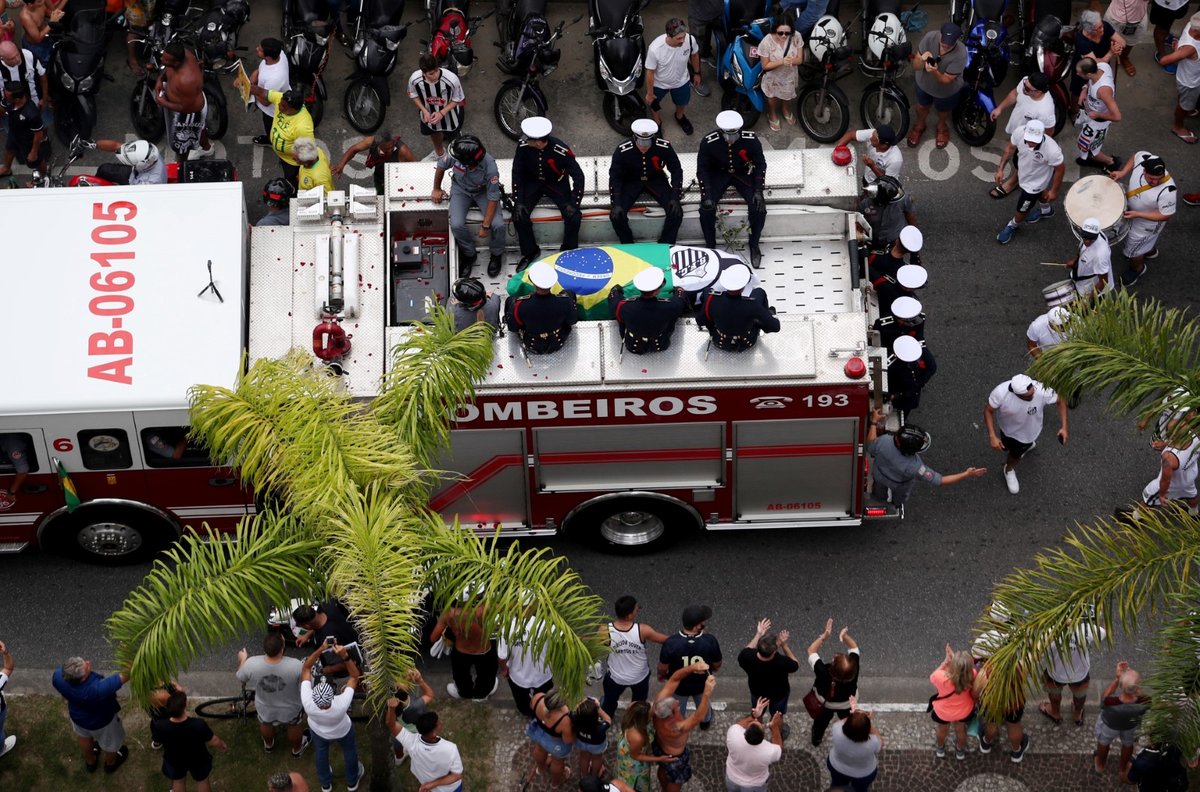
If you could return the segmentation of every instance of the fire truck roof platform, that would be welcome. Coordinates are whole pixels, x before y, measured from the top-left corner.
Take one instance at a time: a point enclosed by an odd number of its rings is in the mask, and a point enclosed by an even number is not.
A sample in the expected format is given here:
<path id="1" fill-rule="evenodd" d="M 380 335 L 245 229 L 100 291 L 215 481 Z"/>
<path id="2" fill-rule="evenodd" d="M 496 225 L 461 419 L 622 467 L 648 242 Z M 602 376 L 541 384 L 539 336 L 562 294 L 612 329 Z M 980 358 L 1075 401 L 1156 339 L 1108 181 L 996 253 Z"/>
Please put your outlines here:
<path id="1" fill-rule="evenodd" d="M 244 202 L 240 183 L 74 188 L 4 191 L 0 216 L 0 234 L 12 244 L 1 266 L 9 306 L 9 326 L 26 335 L 26 352 L 11 369 L 8 386 L 0 390 L 0 414 L 10 415 L 182 408 L 186 406 L 188 389 L 197 383 L 231 386 L 238 373 L 243 352 L 244 302 L 247 285 Z M 48 220 L 50 232 L 32 222 L 31 217 Z"/>

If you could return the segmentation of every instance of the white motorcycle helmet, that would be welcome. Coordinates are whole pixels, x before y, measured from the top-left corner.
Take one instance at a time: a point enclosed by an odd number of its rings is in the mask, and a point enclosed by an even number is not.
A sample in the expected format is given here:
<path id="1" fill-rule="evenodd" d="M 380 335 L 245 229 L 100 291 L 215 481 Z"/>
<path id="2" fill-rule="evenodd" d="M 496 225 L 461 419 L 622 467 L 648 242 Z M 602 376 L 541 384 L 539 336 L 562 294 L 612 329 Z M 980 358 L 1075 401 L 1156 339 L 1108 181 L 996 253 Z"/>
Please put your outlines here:
<path id="1" fill-rule="evenodd" d="M 157 148 L 149 142 L 144 140 L 139 140 L 125 144 L 116 154 L 118 161 L 130 167 L 139 174 L 147 172 L 158 164 L 160 155 Z"/>
<path id="2" fill-rule="evenodd" d="M 892 13 L 881 13 L 874 19 L 867 42 L 870 53 L 877 59 L 882 59 L 885 47 L 890 46 L 895 47 L 907 39 L 899 17 Z"/>
<path id="3" fill-rule="evenodd" d="M 810 49 L 818 61 L 823 60 L 827 53 L 831 54 L 834 50 L 845 45 L 845 33 L 842 25 L 837 18 L 831 15 L 824 15 L 816 23 L 809 38 Z"/>

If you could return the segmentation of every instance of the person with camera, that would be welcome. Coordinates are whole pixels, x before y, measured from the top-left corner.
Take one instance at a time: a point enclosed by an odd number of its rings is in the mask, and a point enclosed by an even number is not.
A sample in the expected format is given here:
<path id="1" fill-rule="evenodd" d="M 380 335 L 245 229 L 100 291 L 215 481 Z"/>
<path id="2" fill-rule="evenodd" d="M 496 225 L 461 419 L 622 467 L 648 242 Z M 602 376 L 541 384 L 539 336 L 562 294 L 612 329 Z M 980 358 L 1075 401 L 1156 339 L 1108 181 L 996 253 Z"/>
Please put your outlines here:
<path id="1" fill-rule="evenodd" d="M 954 22 L 947 22 L 937 31 L 931 31 L 925 34 L 911 57 L 914 72 L 917 107 L 916 121 L 907 139 L 908 147 L 917 147 L 926 128 L 926 120 L 931 108 L 937 111 L 936 148 L 945 148 L 949 142 L 949 117 L 958 102 L 964 83 L 962 75 L 967 65 L 968 58 L 967 51 L 961 41 L 962 29 Z"/>
<path id="2" fill-rule="evenodd" d="M 300 694 L 301 702 L 307 716 L 315 753 L 316 769 L 322 792 L 332 792 L 332 771 L 329 760 L 330 746 L 336 743 L 341 747 L 344 759 L 346 785 L 349 792 L 357 792 L 365 768 L 358 760 L 356 737 L 349 713 L 361 675 L 358 665 L 346 647 L 337 642 L 333 636 L 327 636 L 305 660 L 301 671 Z M 325 656 L 330 654 L 339 659 L 350 677 L 341 693 L 336 693 L 334 687 L 322 677 L 314 683 L 312 670 L 319 659 L 325 665 Z"/>
<path id="3" fill-rule="evenodd" d="M 988 472 L 986 468 L 969 467 L 958 473 L 944 476 L 926 466 L 918 453 L 928 445 L 928 435 L 918 427 L 910 424 L 903 427 L 896 434 L 877 435 L 883 428 L 881 411 L 875 410 L 872 414 L 872 422 L 868 430 L 867 448 L 874 461 L 871 467 L 872 481 L 872 497 L 899 507 L 906 502 L 917 480 L 925 481 L 936 486 L 948 486 L 970 478 L 980 478 Z"/>

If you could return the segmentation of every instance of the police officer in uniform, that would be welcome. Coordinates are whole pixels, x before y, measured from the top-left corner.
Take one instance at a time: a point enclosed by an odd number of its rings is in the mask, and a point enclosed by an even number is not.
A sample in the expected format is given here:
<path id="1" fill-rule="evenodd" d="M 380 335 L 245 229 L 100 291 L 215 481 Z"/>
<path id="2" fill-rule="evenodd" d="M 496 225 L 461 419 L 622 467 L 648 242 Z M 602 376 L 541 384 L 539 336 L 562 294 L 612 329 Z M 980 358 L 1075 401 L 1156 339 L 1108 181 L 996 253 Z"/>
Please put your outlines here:
<path id="1" fill-rule="evenodd" d="M 519 240 L 521 257 L 516 271 L 521 272 L 540 256 L 541 252 L 534 238 L 531 214 L 538 202 L 544 197 L 548 198 L 557 206 L 563 219 L 564 232 L 560 250 L 571 250 L 578 247 L 578 237 L 581 221 L 580 206 L 585 184 L 584 175 L 570 147 L 559 138 L 551 136 L 553 125 L 547 118 L 537 116 L 522 120 L 521 127 L 524 138 L 517 148 L 512 165 L 512 186 L 514 197 L 513 223 Z"/>
<path id="2" fill-rule="evenodd" d="M 552 294 L 551 290 L 558 282 L 557 272 L 549 263 L 538 261 L 529 268 L 529 279 L 535 288 L 535 293 L 515 298 L 510 298 L 506 305 L 506 323 L 509 329 L 518 335 L 526 351 L 535 354 L 545 354 L 555 352 L 562 348 L 577 318 L 576 298 L 573 292 L 564 290 L 558 294 Z"/>
<path id="3" fill-rule="evenodd" d="M 754 289 L 747 297 L 742 294 L 751 277 L 751 270 L 741 263 L 724 269 L 718 282 L 721 292 L 710 291 L 703 300 L 699 322 L 708 329 L 714 346 L 725 351 L 743 351 L 754 346 L 761 332 L 771 333 L 780 331 L 781 325 L 769 307 L 765 291 L 760 288 Z"/>
<path id="4" fill-rule="evenodd" d="M 925 316 L 922 312 L 921 303 L 913 297 L 903 296 L 893 301 L 891 308 L 891 315 L 882 316 L 873 323 L 873 329 L 880 334 L 880 347 L 892 350 L 895 340 L 902 336 L 910 336 L 919 341 L 925 341 L 924 330 Z"/>
<path id="5" fill-rule="evenodd" d="M 924 342 L 905 335 L 897 338 L 892 345 L 893 354 L 888 358 L 888 383 L 892 406 L 898 410 L 908 413 L 918 408 L 922 389 L 934 375 L 937 369 L 936 361 Z"/>
<path id="6" fill-rule="evenodd" d="M 613 314 L 618 323 L 626 349 L 633 354 L 663 351 L 669 348 L 676 322 L 686 309 L 685 291 L 680 287 L 676 287 L 671 299 L 660 299 L 658 293 L 665 281 L 662 270 L 656 267 L 647 267 L 634 276 L 633 285 L 641 294 L 637 299 L 625 299 L 621 287 L 616 285 L 609 293 L 610 304 L 614 304 Z"/>
<path id="7" fill-rule="evenodd" d="M 700 222 L 707 248 L 716 248 L 716 214 L 718 204 L 730 186 L 735 188 L 748 207 L 750 263 L 755 269 L 761 266 L 760 236 L 766 219 L 765 187 L 766 163 L 761 143 L 753 132 L 742 130 L 743 122 L 741 115 L 732 109 L 718 113 L 716 120 L 718 129 L 707 135 L 701 142 L 697 156 L 697 174 L 702 193 L 700 212 Z"/>
<path id="8" fill-rule="evenodd" d="M 468 277 L 477 259 L 476 242 L 466 225 L 467 212 L 472 205 L 477 206 L 484 216 L 478 234 L 479 239 L 487 239 L 491 256 L 487 271 L 490 277 L 498 276 L 502 268 L 506 237 L 506 228 L 500 205 L 502 198 L 497 164 L 478 138 L 472 135 L 464 135 L 454 140 L 448 147 L 446 155 L 436 161 L 432 198 L 434 204 L 440 204 L 445 195 L 441 185 L 445 171 L 453 169 L 454 175 L 450 195 L 450 227 L 460 252 L 459 277 Z"/>
<path id="9" fill-rule="evenodd" d="M 632 122 L 632 139 L 621 144 L 613 153 L 609 169 L 610 219 L 619 241 L 624 244 L 632 244 L 634 240 L 628 221 L 628 211 L 643 193 L 647 193 L 667 212 L 658 241 L 661 244 L 674 244 L 682 221 L 683 172 L 678 156 L 670 143 L 657 135 L 660 127 L 651 119 L 638 119 Z"/>

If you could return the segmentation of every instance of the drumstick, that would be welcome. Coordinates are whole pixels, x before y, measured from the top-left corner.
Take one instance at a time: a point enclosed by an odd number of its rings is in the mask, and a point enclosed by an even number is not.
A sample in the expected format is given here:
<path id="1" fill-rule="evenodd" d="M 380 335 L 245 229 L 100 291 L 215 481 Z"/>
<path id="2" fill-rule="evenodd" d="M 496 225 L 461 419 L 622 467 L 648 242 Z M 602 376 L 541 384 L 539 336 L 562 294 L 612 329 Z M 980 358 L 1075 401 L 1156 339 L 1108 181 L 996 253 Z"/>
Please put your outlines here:
<path id="1" fill-rule="evenodd" d="M 1048 266 L 1057 267 L 1061 268 L 1065 266 L 1062 262 L 1040 262 L 1042 266 Z"/>

